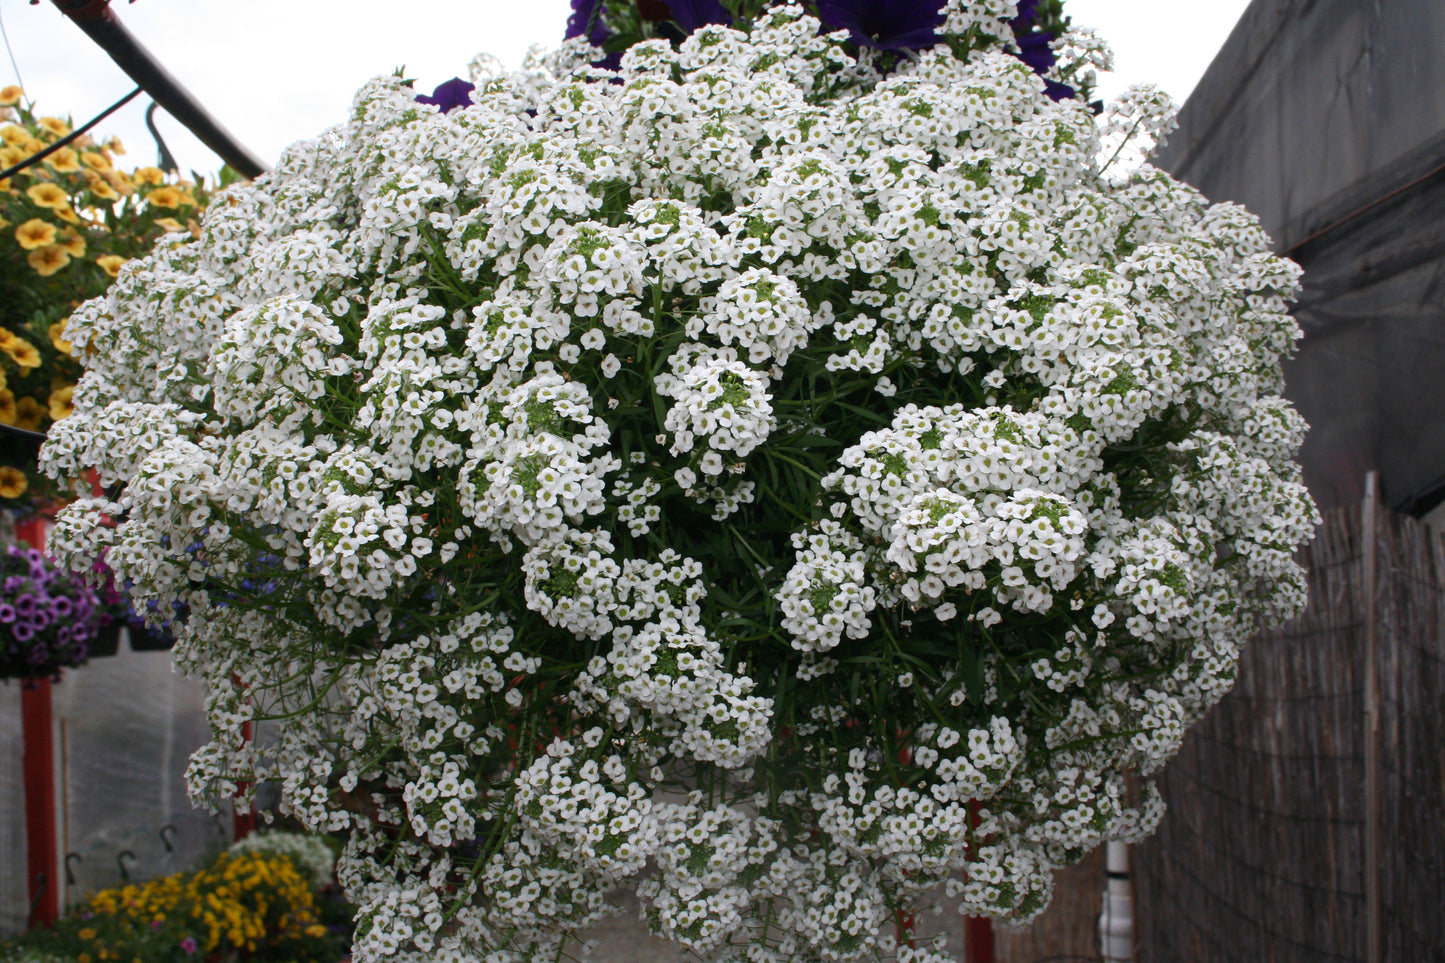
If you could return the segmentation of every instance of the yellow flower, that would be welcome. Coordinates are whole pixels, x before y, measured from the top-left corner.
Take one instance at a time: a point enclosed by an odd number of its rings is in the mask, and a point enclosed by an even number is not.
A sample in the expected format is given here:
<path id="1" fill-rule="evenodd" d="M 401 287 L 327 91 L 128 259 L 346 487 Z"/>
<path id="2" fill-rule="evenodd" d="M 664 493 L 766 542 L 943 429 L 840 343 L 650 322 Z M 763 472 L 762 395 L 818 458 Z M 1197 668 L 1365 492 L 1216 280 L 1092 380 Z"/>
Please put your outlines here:
<path id="1" fill-rule="evenodd" d="M 123 156 L 126 152 L 122 142 L 118 136 L 112 136 L 106 143 L 106 147 L 115 154 Z"/>
<path id="2" fill-rule="evenodd" d="M 119 255 L 110 254 L 101 256 L 96 259 L 96 263 L 112 278 L 117 277 L 120 268 L 129 260 Z"/>
<path id="3" fill-rule="evenodd" d="M 168 233 L 184 233 L 187 228 L 174 218 L 168 217 L 165 217 L 154 220 L 156 225 Z"/>
<path id="4" fill-rule="evenodd" d="M 120 196 L 119 192 L 104 179 L 98 178 L 90 182 L 89 189 L 97 197 L 106 200 L 117 200 Z"/>
<path id="5" fill-rule="evenodd" d="M 41 117 L 38 122 L 41 127 L 58 137 L 62 137 L 70 133 L 71 129 L 69 124 L 59 118 L 49 117 Z"/>
<path id="6" fill-rule="evenodd" d="M 31 136 L 26 129 L 18 125 L 10 124 L 0 129 L 0 138 L 6 143 L 13 146 L 21 146 L 31 139 Z"/>
<path id="7" fill-rule="evenodd" d="M 12 336 L 0 349 L 10 356 L 20 368 L 29 370 L 39 366 L 41 360 L 37 349 L 27 341 L 21 338 Z"/>
<path id="8" fill-rule="evenodd" d="M 14 106 L 19 102 L 24 92 L 20 86 L 10 85 L 0 89 L 0 106 Z"/>
<path id="9" fill-rule="evenodd" d="M 16 498 L 25 492 L 28 486 L 28 481 L 23 471 L 9 466 L 0 466 L 0 497 L 7 498 Z M 82 931 L 82 938 L 92 938 L 84 936 L 85 931 Z"/>
<path id="10" fill-rule="evenodd" d="M 0 389 L 0 422 L 9 425 L 15 425 L 17 418 L 17 405 L 13 392 L 7 388 Z"/>
<path id="11" fill-rule="evenodd" d="M 198 206 L 198 201 L 193 191 L 188 188 L 183 188 L 179 193 L 182 205 L 187 206 Z"/>
<path id="12" fill-rule="evenodd" d="M 78 934 L 79 938 L 83 940 L 94 940 L 97 934 L 95 929 L 86 927 L 80 930 Z"/>
<path id="13" fill-rule="evenodd" d="M 112 169 L 110 161 L 100 152 L 88 151 L 80 155 L 80 159 L 85 165 L 93 170 L 100 171 L 108 171 Z"/>
<path id="14" fill-rule="evenodd" d="M 136 182 L 153 186 L 159 186 L 165 183 L 165 173 L 158 168 L 151 166 L 138 168 L 134 171 L 133 176 Z"/>
<path id="15" fill-rule="evenodd" d="M 60 187 L 51 183 L 39 183 L 28 188 L 26 192 L 31 201 L 39 207 L 58 210 L 69 208 L 69 195 Z"/>
<path id="16" fill-rule="evenodd" d="M 52 343 L 57 350 L 64 354 L 69 355 L 73 348 L 73 344 L 64 337 L 65 328 L 69 319 L 68 317 L 51 324 L 48 329 L 48 334 Z M 109 255 L 105 257 L 114 257 L 114 255 Z"/>
<path id="17" fill-rule="evenodd" d="M 57 244 L 50 244 L 31 251 L 27 258 L 29 265 L 42 277 L 52 276 L 67 266 L 70 261 L 70 256 L 63 247 Z"/>
<path id="18" fill-rule="evenodd" d="M 63 147 L 55 151 L 46 158 L 46 163 L 54 170 L 61 173 L 70 173 L 80 170 L 79 155 L 72 147 Z"/>
<path id="19" fill-rule="evenodd" d="M 67 206 L 56 210 L 56 216 L 65 221 L 71 224 L 80 224 L 80 219 L 71 208 Z"/>
<path id="20" fill-rule="evenodd" d="M 174 186 L 162 186 L 156 188 L 146 195 L 146 199 L 151 206 L 165 208 L 175 208 L 180 206 L 184 199 L 182 192 Z"/>
<path id="21" fill-rule="evenodd" d="M 16 402 L 15 426 L 32 431 L 38 431 L 48 413 L 47 409 L 31 396 L 23 396 Z"/>
<path id="22" fill-rule="evenodd" d="M 57 421 L 71 414 L 74 410 L 73 397 L 75 384 L 55 377 L 51 383 L 51 389 L 48 399 L 48 412 L 51 419 Z"/>
<path id="23" fill-rule="evenodd" d="M 26 250 L 33 250 L 54 243 L 56 236 L 56 228 L 48 222 L 38 218 L 33 218 L 16 228 L 15 236 L 21 247 Z"/>
<path id="24" fill-rule="evenodd" d="M 73 258 L 82 257 L 87 249 L 85 239 L 69 228 L 61 232 L 60 239 L 57 243 Z"/>

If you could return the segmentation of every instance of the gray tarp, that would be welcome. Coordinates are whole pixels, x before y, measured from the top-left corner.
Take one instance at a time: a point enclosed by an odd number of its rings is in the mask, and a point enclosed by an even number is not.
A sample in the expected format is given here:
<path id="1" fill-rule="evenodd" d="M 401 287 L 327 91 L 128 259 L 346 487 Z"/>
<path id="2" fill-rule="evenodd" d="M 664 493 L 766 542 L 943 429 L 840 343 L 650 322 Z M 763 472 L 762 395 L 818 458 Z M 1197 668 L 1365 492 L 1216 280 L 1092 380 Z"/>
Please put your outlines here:
<path id="1" fill-rule="evenodd" d="M 1386 500 L 1412 513 L 1430 508 L 1445 491 L 1445 191 L 1445 5 L 1436 0 L 1255 0 L 1181 112 L 1179 128 L 1156 161 L 1215 201 L 1237 200 L 1259 215 L 1281 250 L 1305 267 L 1305 287 L 1295 314 L 1306 333 L 1298 357 L 1287 366 L 1288 394 L 1312 426 L 1302 457 L 1309 486 L 1323 508 L 1359 500 L 1366 471 L 1379 469 Z"/>

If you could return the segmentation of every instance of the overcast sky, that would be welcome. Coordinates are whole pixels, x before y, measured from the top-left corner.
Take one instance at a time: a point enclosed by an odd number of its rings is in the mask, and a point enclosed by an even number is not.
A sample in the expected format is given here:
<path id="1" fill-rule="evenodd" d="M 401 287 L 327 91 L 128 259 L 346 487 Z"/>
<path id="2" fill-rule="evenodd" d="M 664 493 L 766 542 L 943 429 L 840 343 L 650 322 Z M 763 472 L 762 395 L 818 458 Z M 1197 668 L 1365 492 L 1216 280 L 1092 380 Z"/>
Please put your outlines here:
<path id="1" fill-rule="evenodd" d="M 453 76 L 464 75 L 471 56 L 485 50 L 515 68 L 531 44 L 552 45 L 563 33 L 570 0 L 136 0 L 132 4 L 114 0 L 113 8 L 124 24 L 238 141 L 269 166 L 287 143 L 310 137 L 345 118 L 353 92 L 369 78 L 402 67 L 425 91 Z M 1078 24 L 1097 28 L 1116 48 L 1116 74 L 1102 79 L 1101 92 L 1106 98 L 1134 82 L 1156 82 L 1182 103 L 1236 23 L 1249 0 L 1210 0 L 1162 3 L 1157 0 L 1065 0 L 1065 10 Z M 0 13 L 14 62 L 0 52 L 0 84 L 21 82 L 42 112 L 86 121 L 135 87 L 92 41 L 47 1 L 0 0 Z M 122 137 L 131 164 L 154 163 L 155 147 L 143 123 L 148 100 L 142 95 L 96 128 L 97 133 Z M 161 111 L 156 122 L 184 171 L 215 172 L 220 160 Z"/>

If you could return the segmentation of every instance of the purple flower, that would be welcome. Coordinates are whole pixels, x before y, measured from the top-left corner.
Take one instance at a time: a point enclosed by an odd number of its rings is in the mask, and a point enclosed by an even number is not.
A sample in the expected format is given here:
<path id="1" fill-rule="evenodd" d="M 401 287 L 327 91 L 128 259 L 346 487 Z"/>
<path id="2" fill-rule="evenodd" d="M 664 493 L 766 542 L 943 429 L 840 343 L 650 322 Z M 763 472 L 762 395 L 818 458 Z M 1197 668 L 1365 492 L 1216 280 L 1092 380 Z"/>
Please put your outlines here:
<path id="1" fill-rule="evenodd" d="M 439 107 L 441 113 L 448 113 L 452 110 L 468 106 L 472 103 L 470 94 L 475 90 L 474 85 L 459 78 L 454 78 L 437 86 L 430 97 L 419 93 L 415 98 L 417 102 Z"/>
<path id="2" fill-rule="evenodd" d="M 188 936 L 180 942 L 181 949 L 189 955 L 196 953 L 198 949 L 198 943 L 193 937 Z"/>
<path id="3" fill-rule="evenodd" d="M 933 47 L 939 40 L 936 30 L 945 22 L 940 9 L 945 5 L 939 0 L 817 0 L 818 16 L 829 30 L 848 29 L 852 43 L 887 51 L 915 50 Z"/>
<path id="4" fill-rule="evenodd" d="M 594 45 L 601 46 L 611 35 L 602 22 L 600 4 L 602 0 L 571 0 L 572 12 L 567 20 L 565 38 L 569 39 L 584 36 Z"/>
<path id="5" fill-rule="evenodd" d="M 730 24 L 733 19 L 718 0 L 659 0 L 653 0 L 657 5 L 663 8 L 684 33 L 690 33 L 707 24 Z"/>
<path id="6" fill-rule="evenodd" d="M 1057 58 L 1049 45 L 1054 38 L 1054 33 L 1034 29 L 1038 0 L 1019 0 L 1017 17 L 1009 21 L 1014 31 L 1019 49 L 1018 58 L 1037 74 L 1043 77 L 1054 65 Z M 1076 94 L 1072 87 L 1058 82 L 1045 79 L 1046 93 L 1054 102 L 1073 98 Z"/>
<path id="7" fill-rule="evenodd" d="M 585 37 L 588 43 L 596 47 L 603 47 L 613 36 L 602 20 L 602 0 L 572 0 L 572 13 L 568 18 L 565 35 L 567 39 Z M 593 62 L 593 66 L 614 71 L 620 67 L 622 53 L 618 51 L 606 55 L 601 59 Z"/>

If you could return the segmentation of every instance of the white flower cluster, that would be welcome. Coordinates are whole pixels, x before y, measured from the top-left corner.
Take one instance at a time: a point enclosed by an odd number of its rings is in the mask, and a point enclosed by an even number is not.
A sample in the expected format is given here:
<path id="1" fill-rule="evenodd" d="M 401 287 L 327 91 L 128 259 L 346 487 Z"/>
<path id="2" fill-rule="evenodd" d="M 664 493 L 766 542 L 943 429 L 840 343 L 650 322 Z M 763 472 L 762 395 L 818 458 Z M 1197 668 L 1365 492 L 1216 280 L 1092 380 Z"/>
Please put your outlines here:
<path id="1" fill-rule="evenodd" d="M 250 835 L 232 844 L 228 851 L 232 853 L 257 852 L 287 857 L 317 887 L 329 886 L 334 880 L 335 856 L 325 842 L 317 836 L 285 831 L 261 831 Z"/>
<path id="2" fill-rule="evenodd" d="M 1316 520 L 1293 459 L 1305 427 L 1281 397 L 1280 363 L 1299 334 L 1286 309 L 1297 279 L 1252 219 L 1127 158 L 1168 126 L 1159 98 L 1133 94 L 1099 125 L 1083 103 L 1047 99 L 1040 78 L 1006 52 L 1013 2 L 950 0 L 943 44 L 896 62 L 857 52 L 794 7 L 770 7 L 748 31 L 708 25 L 679 42 L 637 43 L 614 74 L 587 65 L 596 53 L 577 44 L 515 76 L 480 70 L 472 106 L 440 114 L 394 78 L 368 84 L 346 123 L 289 150 L 274 172 L 217 200 L 196 239 L 174 235 L 74 316 L 67 332 L 89 369 L 42 455 L 53 474 L 96 477 L 107 493 L 77 500 L 58 519 L 53 549 L 83 568 L 102 550 L 143 609 L 176 619 L 178 662 L 208 680 L 214 742 L 192 759 L 192 791 L 217 797 L 270 778 L 307 829 L 348 834 L 337 875 L 360 907 L 355 958 L 506 962 L 559 958 L 619 885 L 637 886 L 651 929 L 717 961 L 945 960 L 942 946 L 899 946 L 895 922 L 944 880 L 963 911 L 1026 920 L 1048 902 L 1052 872 L 1105 840 L 1141 838 L 1160 815 L 1158 797 L 1126 788 L 1170 759 L 1186 729 L 1229 688 L 1244 639 L 1303 605 L 1305 577 L 1291 557 Z M 264 719 L 275 740 L 245 742 L 242 724 Z M 1080 63 L 1102 65 L 1096 43 L 1077 35 Z"/>

